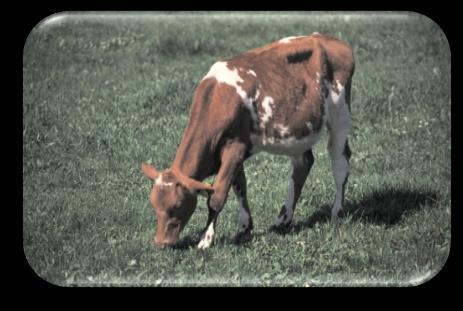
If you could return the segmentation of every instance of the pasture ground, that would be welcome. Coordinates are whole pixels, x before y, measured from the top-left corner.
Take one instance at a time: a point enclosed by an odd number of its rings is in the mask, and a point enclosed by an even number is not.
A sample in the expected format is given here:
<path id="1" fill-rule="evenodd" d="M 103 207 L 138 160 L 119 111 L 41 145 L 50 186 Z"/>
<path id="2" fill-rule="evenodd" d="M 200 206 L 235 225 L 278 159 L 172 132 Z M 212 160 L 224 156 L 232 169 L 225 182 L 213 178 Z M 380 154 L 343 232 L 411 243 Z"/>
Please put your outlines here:
<path id="1" fill-rule="evenodd" d="M 330 285 L 412 285 L 421 283 L 435 275 L 446 262 L 450 245 L 450 180 L 451 174 L 450 115 L 450 49 L 444 34 L 436 24 L 424 16 L 412 14 L 213 13 L 198 14 L 84 15 L 52 18 L 36 27 L 29 36 L 24 49 L 23 88 L 23 247 L 29 264 L 40 277 L 54 284 L 96 286 L 116 285 L 143 286 L 216 285 L 232 286 L 263 285 L 325 286 Z M 253 240 L 243 246 L 231 242 L 237 228 L 238 204 L 232 191 L 219 219 L 215 245 L 207 251 L 198 251 L 193 246 L 207 219 L 206 199 L 201 198 L 196 211 L 183 233 L 180 248 L 157 251 L 152 245 L 156 217 L 147 199 L 152 183 L 140 173 L 140 163 L 147 160 L 164 170 L 171 164 L 186 123 L 193 93 L 198 82 L 215 61 L 288 36 L 309 34 L 315 31 L 330 34 L 348 42 L 354 49 L 356 64 L 352 93 L 351 170 L 346 196 L 347 206 L 337 227 L 330 225 L 328 207 L 334 199 L 334 184 L 324 136 L 314 149 L 315 162 L 296 209 L 293 228 L 286 234 L 271 233 L 269 229 L 286 197 L 289 163 L 288 158 L 261 153 L 246 161 L 249 199 L 255 226 Z"/>

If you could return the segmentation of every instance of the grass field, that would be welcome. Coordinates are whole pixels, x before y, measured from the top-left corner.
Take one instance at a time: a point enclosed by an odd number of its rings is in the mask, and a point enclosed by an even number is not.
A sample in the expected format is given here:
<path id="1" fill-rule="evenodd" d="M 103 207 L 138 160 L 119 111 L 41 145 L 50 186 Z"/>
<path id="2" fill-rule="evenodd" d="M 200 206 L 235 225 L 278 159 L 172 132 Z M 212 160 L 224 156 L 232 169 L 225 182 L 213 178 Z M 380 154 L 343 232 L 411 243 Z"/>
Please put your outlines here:
<path id="1" fill-rule="evenodd" d="M 24 47 L 23 146 L 23 246 L 28 262 L 38 275 L 52 284 L 94 286 L 120 285 L 137 286 L 221 285 L 307 286 L 350 285 L 412 285 L 421 283 L 435 275 L 446 262 L 450 245 L 450 180 L 451 174 L 450 115 L 450 50 L 443 32 L 428 18 L 415 14 L 350 14 L 206 13 L 200 14 L 82 15 L 53 18 L 34 28 Z M 196 211 L 182 235 L 181 248 L 157 250 L 153 247 L 155 214 L 148 200 L 151 182 L 140 173 L 140 163 L 147 160 L 164 170 L 170 165 L 187 121 L 189 108 L 196 85 L 215 61 L 287 36 L 310 34 L 315 31 L 330 34 L 346 41 L 353 47 L 356 63 L 352 94 L 351 169 L 346 195 L 347 206 L 337 226 L 330 225 L 328 208 L 334 199 L 334 184 L 324 136 L 314 150 L 315 162 L 296 209 L 293 228 L 286 234 L 272 233 L 269 229 L 286 197 L 289 163 L 288 158 L 261 153 L 249 159 L 245 165 L 248 182 L 248 194 L 255 226 L 253 240 L 244 245 L 233 245 L 232 239 L 237 229 L 238 204 L 232 192 L 218 222 L 215 245 L 206 251 L 198 251 L 193 246 L 207 219 L 206 201 L 201 197 Z"/>

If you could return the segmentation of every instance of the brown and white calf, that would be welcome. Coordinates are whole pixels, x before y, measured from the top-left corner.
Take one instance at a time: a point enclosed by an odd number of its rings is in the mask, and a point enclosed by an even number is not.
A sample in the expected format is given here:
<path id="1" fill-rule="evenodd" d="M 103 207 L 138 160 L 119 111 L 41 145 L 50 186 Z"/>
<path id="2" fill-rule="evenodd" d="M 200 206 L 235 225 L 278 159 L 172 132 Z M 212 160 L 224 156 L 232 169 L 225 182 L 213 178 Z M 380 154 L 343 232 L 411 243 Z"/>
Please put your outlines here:
<path id="1" fill-rule="evenodd" d="M 253 225 L 246 193 L 246 180 L 243 163 L 250 156 L 260 151 L 289 156 L 292 164 L 287 197 L 273 227 L 277 229 L 287 227 L 291 224 L 297 200 L 314 161 L 312 148 L 319 138 L 324 126 L 328 127 L 329 139 L 328 148 L 333 168 L 336 190 L 331 216 L 334 221 L 342 208 L 345 187 L 348 178 L 350 152 L 347 138 L 350 125 L 350 95 L 354 64 L 352 49 L 345 43 L 329 36 L 314 33 L 308 36 L 289 37 L 215 63 L 199 83 L 194 96 L 188 123 L 171 168 L 161 172 L 150 165 L 142 163 L 143 173 L 154 181 L 150 196 L 150 200 L 157 214 L 156 246 L 173 245 L 195 209 L 199 193 L 207 194 L 209 217 L 197 248 L 204 249 L 212 244 L 217 217 L 225 204 L 230 188 L 234 189 L 240 204 L 238 239 L 248 235 Z M 216 174 L 213 186 L 201 181 Z"/>

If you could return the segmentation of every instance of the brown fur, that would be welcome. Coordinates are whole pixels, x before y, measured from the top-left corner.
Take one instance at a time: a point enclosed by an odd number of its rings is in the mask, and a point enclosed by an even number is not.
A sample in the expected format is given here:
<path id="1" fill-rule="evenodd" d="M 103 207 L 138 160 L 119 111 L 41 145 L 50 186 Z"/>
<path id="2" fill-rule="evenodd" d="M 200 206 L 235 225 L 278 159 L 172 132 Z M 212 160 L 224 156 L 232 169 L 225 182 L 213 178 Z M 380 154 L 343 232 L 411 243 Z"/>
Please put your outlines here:
<path id="1" fill-rule="evenodd" d="M 161 174 L 163 179 L 175 186 L 160 186 L 155 184 L 151 192 L 150 200 L 156 210 L 158 226 L 155 240 L 157 245 L 170 245 L 176 242 L 180 232 L 194 211 L 196 203 L 196 194 L 201 191 L 206 191 L 209 196 L 208 204 L 210 213 L 207 227 L 210 223 L 214 223 L 226 200 L 229 189 L 245 159 L 251 155 L 252 143 L 250 137 L 251 133 L 273 138 L 277 141 L 290 135 L 298 139 L 312 134 L 306 123 L 310 122 L 313 126 L 312 131 L 317 132 L 321 130 L 323 113 L 323 100 L 327 91 L 322 81 L 338 81 L 347 87 L 346 92 L 350 92 L 350 81 L 355 67 L 351 48 L 344 43 L 331 37 L 320 35 L 313 35 L 295 39 L 288 43 L 275 42 L 225 60 L 229 69 L 237 69 L 240 76 L 244 81 L 240 86 L 250 97 L 254 97 L 258 89 L 261 95 L 252 103 L 258 113 L 263 113 L 262 100 L 268 95 L 274 99 L 273 114 L 267 123 L 256 126 L 249 111 L 244 105 L 235 88 L 225 83 L 218 83 L 215 78 L 207 78 L 201 81 L 195 92 L 188 122 L 171 168 L 161 173 L 153 167 L 143 164 L 142 171 L 154 181 Z M 213 187 L 200 182 L 206 177 L 217 174 Z M 283 124 L 288 127 L 290 134 L 284 135 L 276 129 L 276 124 Z M 253 70 L 257 76 L 247 73 L 248 69 Z M 239 183 L 246 182 L 243 175 Z"/>

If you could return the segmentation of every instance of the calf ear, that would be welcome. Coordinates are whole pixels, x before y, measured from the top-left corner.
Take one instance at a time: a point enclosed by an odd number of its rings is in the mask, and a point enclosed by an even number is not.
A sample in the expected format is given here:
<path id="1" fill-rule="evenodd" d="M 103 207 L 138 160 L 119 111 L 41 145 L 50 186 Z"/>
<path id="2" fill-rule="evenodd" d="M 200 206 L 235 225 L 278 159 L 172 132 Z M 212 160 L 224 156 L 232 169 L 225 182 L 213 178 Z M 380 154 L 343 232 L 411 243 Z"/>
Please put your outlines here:
<path id="1" fill-rule="evenodd" d="M 208 198 L 214 191 L 213 186 L 207 183 L 202 183 L 207 187 L 205 188 L 196 190 L 198 194 L 204 197 Z"/>
<path id="2" fill-rule="evenodd" d="M 184 174 L 178 174 L 179 179 L 180 183 L 186 187 L 186 188 L 191 190 L 199 194 L 204 196 L 208 196 L 214 192 L 214 188 L 211 184 L 198 181 L 183 175 Z"/>
<path id="3" fill-rule="evenodd" d="M 156 168 L 149 164 L 143 163 L 141 165 L 141 169 L 145 176 L 152 180 L 154 180 L 158 177 L 159 173 L 156 169 Z"/>

